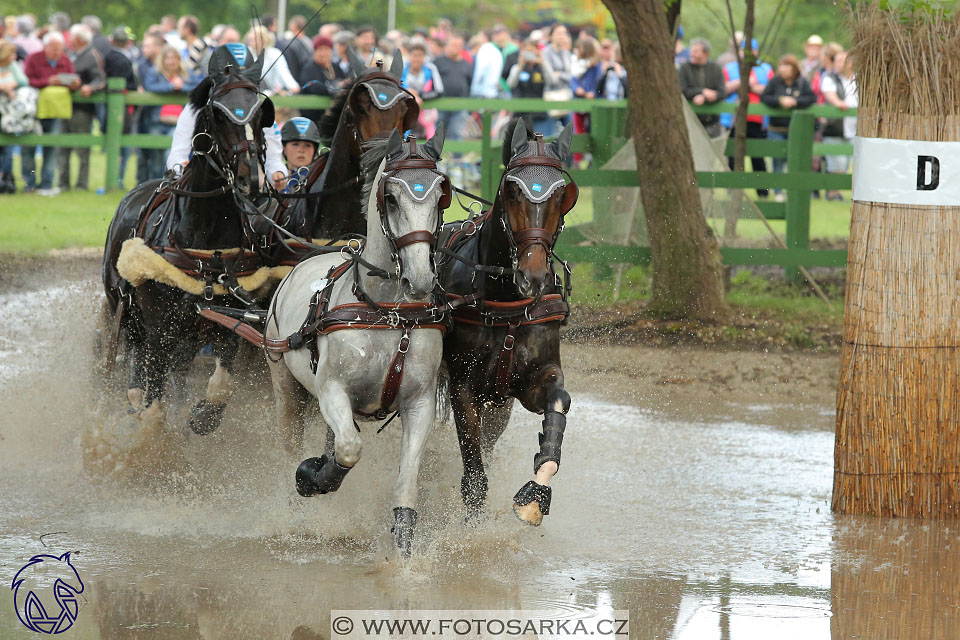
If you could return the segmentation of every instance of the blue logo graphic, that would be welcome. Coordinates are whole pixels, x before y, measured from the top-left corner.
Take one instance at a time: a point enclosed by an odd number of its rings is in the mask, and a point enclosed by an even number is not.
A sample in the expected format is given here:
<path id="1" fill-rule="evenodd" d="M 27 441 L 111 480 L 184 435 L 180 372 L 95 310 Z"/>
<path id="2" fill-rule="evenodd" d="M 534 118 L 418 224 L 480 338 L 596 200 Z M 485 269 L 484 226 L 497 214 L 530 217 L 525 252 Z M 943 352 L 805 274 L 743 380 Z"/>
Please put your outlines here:
<path id="1" fill-rule="evenodd" d="M 242 109 L 238 108 L 235 109 L 235 114 L 239 117 L 243 117 L 245 113 L 246 112 Z"/>
<path id="2" fill-rule="evenodd" d="M 424 190 L 424 185 L 416 183 L 414 183 L 413 188 L 413 190 L 419 192 L 423 192 Z"/>
<path id="3" fill-rule="evenodd" d="M 543 188 L 541 184 L 537 183 L 533 183 L 532 186 L 532 190 L 537 192 L 541 192 Z"/>
<path id="4" fill-rule="evenodd" d="M 247 53 L 247 49 L 245 45 L 240 43 L 229 43 L 224 46 L 226 46 L 237 62 L 239 66 L 243 67 L 245 65 Z"/>
<path id="5" fill-rule="evenodd" d="M 291 119 L 299 133 L 302 135 L 305 135 L 307 131 L 311 121 L 309 119 L 301 117 L 297 117 Z"/>
<path id="6" fill-rule="evenodd" d="M 70 559 L 70 551 L 60 556 L 46 555 L 33 556 L 28 563 L 18 571 L 14 578 L 11 588 L 14 592 L 14 602 L 17 615 L 22 624 L 32 631 L 45 634 L 58 634 L 70 628 L 75 621 L 80 607 L 77 596 L 83 592 L 84 586 Z"/>
<path id="7" fill-rule="evenodd" d="M 378 99 L 382 102 L 386 102 L 388 98 L 387 94 L 381 92 L 381 93 L 378 94 Z"/>

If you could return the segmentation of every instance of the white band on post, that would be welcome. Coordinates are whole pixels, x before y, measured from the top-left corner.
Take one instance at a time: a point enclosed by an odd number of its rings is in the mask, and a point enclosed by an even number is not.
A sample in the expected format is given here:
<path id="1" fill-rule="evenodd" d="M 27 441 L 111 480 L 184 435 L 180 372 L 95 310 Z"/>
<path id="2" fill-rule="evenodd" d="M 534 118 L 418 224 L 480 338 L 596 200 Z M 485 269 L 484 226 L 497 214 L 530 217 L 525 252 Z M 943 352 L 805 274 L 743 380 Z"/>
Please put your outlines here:
<path id="1" fill-rule="evenodd" d="M 853 201 L 928 206 L 960 206 L 960 142 L 938 142 L 856 137 L 854 143 Z"/>

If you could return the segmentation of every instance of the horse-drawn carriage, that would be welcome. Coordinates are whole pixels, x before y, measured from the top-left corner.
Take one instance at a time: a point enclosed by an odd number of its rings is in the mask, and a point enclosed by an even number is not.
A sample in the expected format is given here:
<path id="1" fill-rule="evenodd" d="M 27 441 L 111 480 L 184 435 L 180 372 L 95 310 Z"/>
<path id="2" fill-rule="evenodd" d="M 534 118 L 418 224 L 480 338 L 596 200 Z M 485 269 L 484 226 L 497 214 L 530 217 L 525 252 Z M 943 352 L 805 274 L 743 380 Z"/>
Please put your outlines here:
<path id="1" fill-rule="evenodd" d="M 312 394 L 333 436 L 324 455 L 305 459 L 296 470 L 296 489 L 304 497 L 335 491 L 359 460 L 362 446 L 356 421 L 400 416 L 403 430 L 400 469 L 394 493 L 394 538 L 402 554 L 409 554 L 416 522 L 417 478 L 424 447 L 435 420 L 439 376 L 446 371 L 464 466 L 461 493 L 471 523 L 481 516 L 488 486 L 482 459 L 505 429 L 514 399 L 544 417 L 532 479 L 514 497 L 518 517 L 537 526 L 550 509 L 550 478 L 557 472 L 569 398 L 564 389 L 559 350 L 559 327 L 568 317 L 569 269 L 552 252 L 566 214 L 576 202 L 577 189 L 563 169 L 571 139 L 570 128 L 549 144 L 518 119 L 508 128 L 503 157 L 505 169 L 496 198 L 487 211 L 444 226 L 442 216 L 456 190 L 439 168 L 444 132 L 422 145 L 401 135 L 417 120 L 417 102 L 399 83 L 398 55 L 390 72 L 352 60 L 355 78 L 328 112 L 322 127 L 331 148 L 310 166 L 300 190 L 291 195 L 260 187 L 259 176 L 265 153 L 264 127 L 273 127 L 273 104 L 257 95 L 261 63 L 224 58 L 189 98 L 197 116 L 191 163 L 179 178 L 141 185 L 124 198 L 110 227 L 103 265 L 107 315 L 115 332 L 103 360 L 129 362 L 128 399 L 141 422 L 164 423 L 164 390 L 170 371 L 185 366 L 207 344 L 218 359 L 203 400 L 192 410 L 190 426 L 198 435 L 216 430 L 231 392 L 231 380 L 241 336 L 263 351 L 269 361 L 281 434 L 289 451 L 300 453 L 305 408 Z"/>

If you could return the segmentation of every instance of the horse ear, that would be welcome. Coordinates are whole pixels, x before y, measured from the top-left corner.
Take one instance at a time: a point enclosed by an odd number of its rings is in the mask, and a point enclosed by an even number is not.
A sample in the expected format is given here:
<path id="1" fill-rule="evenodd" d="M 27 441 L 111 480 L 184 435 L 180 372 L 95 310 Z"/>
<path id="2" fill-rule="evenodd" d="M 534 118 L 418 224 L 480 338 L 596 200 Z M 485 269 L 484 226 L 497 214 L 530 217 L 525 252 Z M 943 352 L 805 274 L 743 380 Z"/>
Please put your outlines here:
<path id="1" fill-rule="evenodd" d="M 441 121 L 437 126 L 433 137 L 423 146 L 427 153 L 436 161 L 440 160 L 445 137 L 444 125 Z"/>
<path id="2" fill-rule="evenodd" d="M 241 72 L 242 76 L 258 86 L 261 79 L 265 56 L 262 54 L 256 61 Z"/>
<path id="3" fill-rule="evenodd" d="M 572 123 L 566 126 L 558 137 L 556 141 L 551 144 L 558 157 L 562 160 L 566 160 L 568 156 L 572 141 L 573 129 Z"/>
<path id="4" fill-rule="evenodd" d="M 404 67 L 404 63 L 400 48 L 395 48 L 390 71 L 390 74 L 399 81 L 401 79 Z"/>
<path id="5" fill-rule="evenodd" d="M 528 140 L 529 133 L 525 121 L 521 118 L 517 123 L 513 133 L 511 144 L 512 156 L 516 156 L 526 149 Z"/>
<path id="6" fill-rule="evenodd" d="M 364 74 L 366 70 L 366 64 L 358 56 L 352 47 L 348 47 L 348 54 L 349 64 L 352 72 L 358 77 Z"/>
<path id="7" fill-rule="evenodd" d="M 391 133 L 386 145 L 387 154 L 387 158 L 394 158 L 402 155 L 403 136 L 401 132 L 395 128 L 394 128 Z"/>

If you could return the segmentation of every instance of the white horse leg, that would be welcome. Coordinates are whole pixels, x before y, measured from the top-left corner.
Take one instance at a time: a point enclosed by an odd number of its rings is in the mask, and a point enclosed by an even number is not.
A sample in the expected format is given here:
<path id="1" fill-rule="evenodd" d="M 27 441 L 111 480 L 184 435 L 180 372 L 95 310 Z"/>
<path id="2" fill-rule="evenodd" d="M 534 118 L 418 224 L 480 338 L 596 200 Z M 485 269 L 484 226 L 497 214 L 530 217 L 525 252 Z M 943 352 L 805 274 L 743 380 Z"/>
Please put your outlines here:
<path id="1" fill-rule="evenodd" d="M 270 360 L 269 365 L 274 393 L 276 413 L 279 429 L 279 434 L 285 448 L 290 454 L 295 455 L 301 453 L 304 428 L 304 411 L 309 400 L 309 393 L 293 375 L 282 360 L 277 362 Z"/>
<path id="2" fill-rule="evenodd" d="M 400 469 L 394 492 L 394 514 L 395 518 L 394 535 L 396 545 L 401 555 L 407 557 L 411 555 L 412 541 L 417 518 L 415 507 L 418 495 L 418 474 L 427 439 L 434 426 L 436 411 L 435 393 L 429 393 L 421 396 L 413 406 L 404 410 L 402 414 L 402 435 Z M 427 385 L 428 390 L 436 386 Z"/>
<path id="3" fill-rule="evenodd" d="M 359 462 L 362 446 L 362 442 L 354 427 L 352 403 L 345 389 L 338 382 L 328 381 L 318 391 L 319 406 L 325 422 L 332 428 L 335 435 L 334 457 L 324 454 L 319 458 L 309 458 L 301 463 L 296 472 L 296 484 L 298 492 L 304 497 L 336 491 L 346 475 Z"/>

